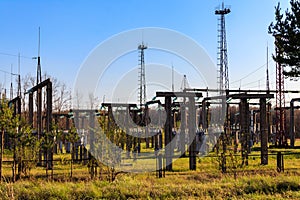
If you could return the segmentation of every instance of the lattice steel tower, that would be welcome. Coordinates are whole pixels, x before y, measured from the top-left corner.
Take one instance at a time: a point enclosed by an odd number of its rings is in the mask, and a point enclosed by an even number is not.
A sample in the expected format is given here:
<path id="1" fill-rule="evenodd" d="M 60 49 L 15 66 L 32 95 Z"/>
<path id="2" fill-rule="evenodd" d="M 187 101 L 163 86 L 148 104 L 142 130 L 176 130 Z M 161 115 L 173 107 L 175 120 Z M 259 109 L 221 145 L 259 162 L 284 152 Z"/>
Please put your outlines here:
<path id="1" fill-rule="evenodd" d="M 147 49 L 147 46 L 142 43 L 138 46 L 139 54 L 139 87 L 138 98 L 140 105 L 141 106 L 145 105 L 146 101 L 146 88 L 145 71 L 145 67 L 144 54 L 144 50 Z"/>
<path id="2" fill-rule="evenodd" d="M 276 62 L 276 142 L 275 144 L 279 146 L 287 146 L 287 132 L 285 132 L 286 126 L 285 128 L 286 123 L 285 112 L 285 102 L 284 83 L 283 67 L 280 62 Z M 276 56 L 277 56 L 282 53 L 280 51 L 280 47 L 277 46 L 277 42 L 275 40 L 276 52 Z"/>
<path id="3" fill-rule="evenodd" d="M 224 8 L 224 1 L 222 4 L 222 8 L 220 9 L 215 10 L 215 15 L 220 15 L 219 22 L 218 27 L 219 25 L 218 36 L 218 59 L 219 75 L 218 79 L 220 92 L 224 90 L 229 89 L 228 67 L 227 52 L 226 34 L 225 23 L 225 15 L 229 14 L 232 11 L 228 8 Z"/>

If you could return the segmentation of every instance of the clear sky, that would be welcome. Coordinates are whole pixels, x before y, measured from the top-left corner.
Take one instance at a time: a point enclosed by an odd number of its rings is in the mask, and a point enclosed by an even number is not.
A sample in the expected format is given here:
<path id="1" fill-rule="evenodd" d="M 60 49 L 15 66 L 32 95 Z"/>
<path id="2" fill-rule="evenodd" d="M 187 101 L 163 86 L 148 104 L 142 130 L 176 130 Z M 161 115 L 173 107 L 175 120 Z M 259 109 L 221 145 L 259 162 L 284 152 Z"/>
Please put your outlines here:
<path id="1" fill-rule="evenodd" d="M 96 46 L 111 36 L 130 29 L 146 27 L 161 27 L 175 30 L 192 38 L 203 47 L 215 64 L 217 59 L 217 37 L 218 21 L 214 11 L 223 1 L 217 0 L 190 0 L 186 1 L 180 0 L 118 0 L 80 1 L 62 0 L 42 1 L 0 0 L 0 70 L 10 71 L 13 64 L 13 73 L 17 73 L 18 59 L 14 56 L 10 56 L 5 54 L 21 54 L 21 75 L 29 73 L 36 75 L 36 61 L 29 58 L 37 56 L 38 38 L 38 27 L 41 26 L 41 49 L 42 71 L 47 73 L 67 83 L 70 88 L 73 84 L 78 70 L 85 59 Z M 270 51 L 269 55 L 270 63 L 270 78 L 271 88 L 275 90 L 275 65 L 271 59 L 271 55 L 274 51 L 273 39 L 267 32 L 268 25 L 274 20 L 274 10 L 279 0 L 226 0 L 224 5 L 229 5 L 232 11 L 226 18 L 227 41 L 229 66 L 229 75 L 231 88 L 252 89 L 256 88 L 265 89 L 265 65 L 267 60 L 266 53 L 266 47 L 268 42 Z M 0 82 L 7 87 L 10 81 L 10 76 L 0 71 Z M 285 10 L 289 5 L 288 0 L 281 0 L 281 5 Z M 176 69 L 177 64 L 170 60 L 173 64 Z M 132 65 L 137 65 L 138 55 L 137 60 Z M 152 62 L 146 57 L 146 61 Z"/>

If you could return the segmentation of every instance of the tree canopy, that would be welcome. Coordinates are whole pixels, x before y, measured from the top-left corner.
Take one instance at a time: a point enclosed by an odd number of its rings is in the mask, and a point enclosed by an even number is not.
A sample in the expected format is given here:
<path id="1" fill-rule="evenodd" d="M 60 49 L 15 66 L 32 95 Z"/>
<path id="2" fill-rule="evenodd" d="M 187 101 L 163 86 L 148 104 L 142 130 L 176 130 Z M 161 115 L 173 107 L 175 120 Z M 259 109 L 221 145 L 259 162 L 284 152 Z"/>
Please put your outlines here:
<path id="1" fill-rule="evenodd" d="M 275 8 L 275 21 L 270 24 L 267 31 L 275 37 L 275 45 L 277 49 L 277 54 L 272 56 L 276 62 L 282 65 L 284 69 L 283 74 L 287 77 L 296 78 L 300 77 L 300 0 L 291 0 L 290 3 L 291 7 L 290 10 L 288 9 L 283 13 L 280 7 L 280 2 Z"/>

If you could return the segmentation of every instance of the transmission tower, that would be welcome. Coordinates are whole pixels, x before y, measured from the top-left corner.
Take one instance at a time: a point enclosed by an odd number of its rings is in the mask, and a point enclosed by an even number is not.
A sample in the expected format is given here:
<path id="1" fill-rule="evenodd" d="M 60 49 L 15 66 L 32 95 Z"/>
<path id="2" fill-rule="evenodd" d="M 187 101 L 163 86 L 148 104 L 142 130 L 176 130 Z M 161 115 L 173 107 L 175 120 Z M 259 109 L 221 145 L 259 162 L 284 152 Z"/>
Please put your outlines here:
<path id="1" fill-rule="evenodd" d="M 139 91 L 138 98 L 140 105 L 141 106 L 145 105 L 146 101 L 146 88 L 145 71 L 145 67 L 144 54 L 144 50 L 147 49 L 147 46 L 142 43 L 138 46 L 139 54 Z"/>
<path id="2" fill-rule="evenodd" d="M 284 110 L 285 104 L 285 100 L 284 85 L 284 81 L 283 68 L 281 64 L 277 62 L 276 65 L 276 145 L 280 146 L 284 146 L 287 145 L 287 136 L 285 132 L 285 120 L 286 122 L 285 115 L 285 108 Z M 278 55 L 280 54 L 279 50 L 280 49 L 276 47 L 276 54 Z"/>
<path id="3" fill-rule="evenodd" d="M 222 4 L 222 8 L 220 9 L 215 10 L 215 15 L 220 15 L 219 22 L 218 27 L 219 25 L 218 36 L 218 59 L 219 77 L 218 77 L 220 93 L 224 90 L 229 89 L 228 67 L 227 52 L 226 32 L 225 25 L 225 15 L 229 14 L 232 11 L 228 8 L 224 8 L 224 1 Z"/>

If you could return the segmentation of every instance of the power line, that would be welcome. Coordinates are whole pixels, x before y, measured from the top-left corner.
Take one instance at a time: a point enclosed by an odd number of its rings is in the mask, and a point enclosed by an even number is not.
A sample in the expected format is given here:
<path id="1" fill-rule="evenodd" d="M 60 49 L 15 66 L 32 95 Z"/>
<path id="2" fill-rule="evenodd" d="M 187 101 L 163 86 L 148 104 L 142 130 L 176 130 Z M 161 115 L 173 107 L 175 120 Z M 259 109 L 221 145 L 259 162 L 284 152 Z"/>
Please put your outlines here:
<path id="1" fill-rule="evenodd" d="M 256 79 L 255 81 L 247 82 L 249 83 L 240 84 L 239 88 L 240 87 L 244 87 L 248 85 L 250 85 L 259 81 L 261 81 L 265 79 L 265 77 L 260 77 L 262 78 Z M 269 75 L 271 76 L 275 74 L 276 73 L 274 72 Z M 265 85 L 266 87 L 266 84 Z"/>
<path id="2" fill-rule="evenodd" d="M 2 55 L 14 57 L 19 57 L 19 55 L 12 54 L 1 52 L 0 51 L 0 55 Z M 21 56 L 20 55 L 21 58 L 32 59 L 33 59 L 33 57 Z"/>
<path id="3" fill-rule="evenodd" d="M 19 75 L 17 74 L 3 70 L 0 69 L 1 72 L 12 75 Z"/>
<path id="4" fill-rule="evenodd" d="M 266 62 L 265 64 L 259 67 L 253 71 L 241 78 L 237 80 L 230 83 L 231 84 L 238 82 L 239 82 L 244 79 L 249 77 L 251 75 L 263 68 L 268 64 Z M 273 60 L 271 59 L 267 60 L 269 61 Z"/>

